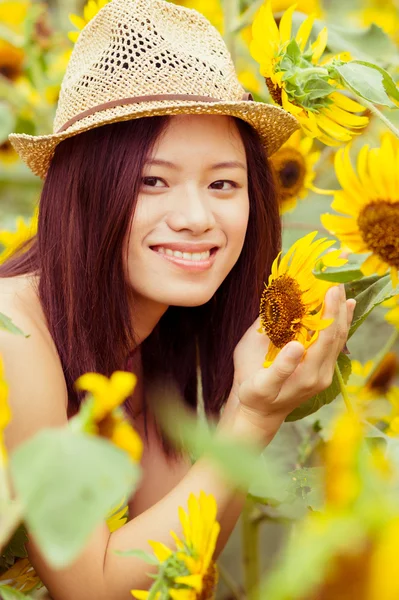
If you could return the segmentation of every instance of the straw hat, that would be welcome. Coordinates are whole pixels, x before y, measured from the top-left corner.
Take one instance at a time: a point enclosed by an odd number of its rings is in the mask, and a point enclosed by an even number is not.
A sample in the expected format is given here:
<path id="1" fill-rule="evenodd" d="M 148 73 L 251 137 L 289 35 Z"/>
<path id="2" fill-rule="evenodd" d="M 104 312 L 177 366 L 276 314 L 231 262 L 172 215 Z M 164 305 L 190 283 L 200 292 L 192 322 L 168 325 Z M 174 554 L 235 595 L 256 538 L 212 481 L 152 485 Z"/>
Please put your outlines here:
<path id="1" fill-rule="evenodd" d="M 200 114 L 230 115 L 244 119 L 257 130 L 269 156 L 279 148 L 299 126 L 296 119 L 281 108 L 262 102 L 255 102 L 240 84 L 229 52 L 222 37 L 206 18 L 198 12 L 163 0 L 112 0 L 101 9 L 82 31 L 74 48 L 62 84 L 52 134 L 39 136 L 20 134 L 10 134 L 9 139 L 15 149 L 34 173 L 44 178 L 56 147 L 62 140 L 96 127 L 114 122 L 157 115 Z"/>

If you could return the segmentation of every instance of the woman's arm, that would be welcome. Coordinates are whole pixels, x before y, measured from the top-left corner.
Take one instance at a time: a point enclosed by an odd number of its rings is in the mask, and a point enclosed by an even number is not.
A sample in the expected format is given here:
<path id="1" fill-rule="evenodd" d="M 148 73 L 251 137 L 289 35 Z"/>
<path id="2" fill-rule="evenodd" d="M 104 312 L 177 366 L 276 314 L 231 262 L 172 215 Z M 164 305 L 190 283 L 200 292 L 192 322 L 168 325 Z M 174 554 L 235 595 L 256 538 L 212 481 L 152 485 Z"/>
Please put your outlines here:
<path id="1" fill-rule="evenodd" d="M 137 557 L 120 557 L 113 550 L 141 549 L 148 550 L 148 540 L 153 539 L 169 545 L 171 541 L 169 532 L 172 528 L 179 535 L 178 506 L 186 507 L 189 494 L 203 492 L 214 494 L 218 507 L 218 518 L 221 528 L 217 551 L 222 549 L 232 530 L 241 511 L 244 496 L 228 483 L 208 459 L 203 457 L 189 470 L 187 474 L 163 499 L 110 535 L 105 523 L 96 529 L 89 543 L 75 564 L 62 571 L 54 571 L 45 563 L 33 541 L 29 544 L 29 554 L 34 566 L 55 600 L 129 600 L 131 588 L 144 589 L 152 582 L 145 574 L 151 568 Z M 289 346 L 301 346 L 297 342 L 291 343 L 282 351 L 269 369 L 260 369 L 264 355 L 258 344 L 264 338 L 256 337 L 252 327 L 235 356 L 236 376 L 226 412 L 219 423 L 218 434 L 257 442 L 260 451 L 272 438 L 288 412 L 302 401 L 327 385 L 340 346 L 344 343 L 351 316 L 347 313 L 345 301 L 341 299 L 340 307 L 335 303 L 328 303 L 329 309 L 338 322 L 321 333 L 312 354 L 309 350 L 306 359 L 299 365 L 301 356 L 293 357 L 289 355 Z M 0 352 L 4 358 L 7 378 L 10 386 L 10 400 L 14 418 L 8 433 L 8 445 L 10 449 L 42 427 L 66 424 L 65 395 L 65 382 L 48 344 L 39 331 L 10 314 L 19 325 L 32 335 L 28 340 L 0 333 Z M 249 368 L 245 364 L 251 348 L 259 355 L 260 364 L 249 362 Z M 327 374 L 319 369 L 329 359 Z"/>

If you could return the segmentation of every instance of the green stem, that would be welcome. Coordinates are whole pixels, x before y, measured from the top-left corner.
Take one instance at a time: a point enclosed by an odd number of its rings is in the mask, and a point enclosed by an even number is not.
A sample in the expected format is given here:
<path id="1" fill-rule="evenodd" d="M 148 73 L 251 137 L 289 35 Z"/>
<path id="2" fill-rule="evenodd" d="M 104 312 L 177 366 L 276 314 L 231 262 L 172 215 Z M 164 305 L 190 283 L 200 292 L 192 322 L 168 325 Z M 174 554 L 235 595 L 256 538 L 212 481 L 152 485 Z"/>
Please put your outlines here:
<path id="1" fill-rule="evenodd" d="M 386 355 L 392 348 L 395 344 L 399 337 L 399 330 L 395 329 L 385 345 L 377 355 L 375 364 L 372 370 L 367 377 L 366 382 L 370 380 L 380 366 Z"/>
<path id="2" fill-rule="evenodd" d="M 259 522 L 255 522 L 253 518 L 253 510 L 254 504 L 252 500 L 247 497 L 242 514 L 242 533 L 243 555 L 244 577 L 245 596 L 247 600 L 259 600 L 260 567 L 259 562 Z"/>
<path id="3" fill-rule="evenodd" d="M 397 138 L 399 138 L 399 129 L 371 102 L 367 100 L 356 94 L 354 94 L 359 102 L 368 108 L 372 114 L 380 119 Z M 352 93 L 354 93 L 352 89 Z"/>
<path id="4" fill-rule="evenodd" d="M 350 399 L 344 382 L 338 365 L 336 362 L 335 367 L 335 373 L 337 377 L 339 384 L 341 393 L 343 397 L 346 407 L 348 411 L 351 415 L 355 415 L 355 412 Z"/>
<path id="5" fill-rule="evenodd" d="M 300 70 L 296 76 L 296 78 L 302 80 L 302 79 L 306 79 L 308 75 L 315 74 L 319 74 L 324 76 L 328 76 L 329 75 L 328 70 L 322 67 L 307 67 L 309 68 L 304 68 Z"/>
<path id="6" fill-rule="evenodd" d="M 242 600 L 243 596 L 242 592 L 240 588 L 233 578 L 232 578 L 230 574 L 222 565 L 218 564 L 218 569 L 221 580 L 222 580 L 235 600 Z"/>
<path id="7" fill-rule="evenodd" d="M 229 51 L 232 57 L 234 63 L 236 59 L 236 46 L 237 36 L 235 31 L 237 23 L 239 19 L 240 15 L 240 0 L 224 0 L 223 6 L 224 18 L 224 38 Z"/>
<path id="8" fill-rule="evenodd" d="M 252 2 L 246 10 L 241 14 L 237 23 L 233 30 L 234 33 L 239 33 L 239 32 L 252 24 L 256 13 L 264 2 L 264 0 L 252 0 Z"/>

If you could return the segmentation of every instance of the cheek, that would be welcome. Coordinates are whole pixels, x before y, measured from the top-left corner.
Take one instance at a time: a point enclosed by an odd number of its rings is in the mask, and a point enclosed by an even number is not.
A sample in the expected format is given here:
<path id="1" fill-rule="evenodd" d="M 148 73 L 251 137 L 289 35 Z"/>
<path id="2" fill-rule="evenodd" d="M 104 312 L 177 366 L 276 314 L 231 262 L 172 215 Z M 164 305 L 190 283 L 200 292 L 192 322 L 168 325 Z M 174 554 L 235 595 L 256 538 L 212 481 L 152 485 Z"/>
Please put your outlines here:
<path id="1" fill-rule="evenodd" d="M 245 239 L 249 217 L 249 203 L 248 201 L 240 205 L 238 205 L 230 208 L 230 210 L 226 215 L 225 229 L 228 240 L 228 245 L 233 246 L 241 251 Z"/>

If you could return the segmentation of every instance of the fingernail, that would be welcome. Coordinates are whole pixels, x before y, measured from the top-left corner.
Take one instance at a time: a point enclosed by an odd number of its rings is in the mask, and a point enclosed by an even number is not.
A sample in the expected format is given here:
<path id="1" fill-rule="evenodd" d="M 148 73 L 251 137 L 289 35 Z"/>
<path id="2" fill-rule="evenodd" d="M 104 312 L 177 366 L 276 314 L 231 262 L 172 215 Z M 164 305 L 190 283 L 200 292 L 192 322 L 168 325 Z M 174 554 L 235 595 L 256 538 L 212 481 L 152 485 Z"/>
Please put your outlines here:
<path id="1" fill-rule="evenodd" d="M 290 346 L 286 349 L 286 353 L 287 357 L 294 359 L 299 359 L 303 354 L 304 350 L 302 346 L 294 345 L 296 346 Z"/>

